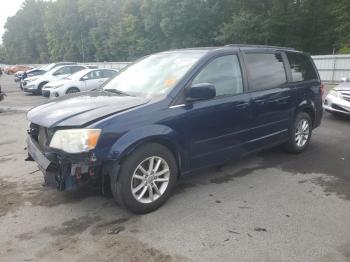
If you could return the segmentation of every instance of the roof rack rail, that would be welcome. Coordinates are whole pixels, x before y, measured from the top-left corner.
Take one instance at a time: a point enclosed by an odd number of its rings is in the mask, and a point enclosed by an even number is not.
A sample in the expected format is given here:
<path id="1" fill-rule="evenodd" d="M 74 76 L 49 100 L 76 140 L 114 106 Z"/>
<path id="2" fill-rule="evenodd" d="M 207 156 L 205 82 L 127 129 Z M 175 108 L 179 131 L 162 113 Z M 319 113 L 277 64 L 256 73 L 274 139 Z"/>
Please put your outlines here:
<path id="1" fill-rule="evenodd" d="M 267 48 L 284 49 L 295 50 L 294 48 L 288 47 L 273 46 L 267 45 L 258 45 L 242 44 L 227 44 L 229 45 L 225 45 L 225 47 L 236 47 L 240 48 L 240 47 L 257 48 Z"/>

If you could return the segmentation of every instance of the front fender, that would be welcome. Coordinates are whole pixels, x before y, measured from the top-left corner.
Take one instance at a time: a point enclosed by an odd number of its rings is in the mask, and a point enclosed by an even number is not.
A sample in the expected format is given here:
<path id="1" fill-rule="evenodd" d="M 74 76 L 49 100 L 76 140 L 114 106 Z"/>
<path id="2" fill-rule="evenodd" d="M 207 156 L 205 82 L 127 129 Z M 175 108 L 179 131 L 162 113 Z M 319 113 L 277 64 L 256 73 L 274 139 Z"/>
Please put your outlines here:
<path id="1" fill-rule="evenodd" d="M 168 126 L 160 125 L 150 125 L 135 129 L 129 131 L 119 138 L 117 140 L 112 146 L 109 151 L 108 156 L 109 160 L 119 161 L 129 154 L 133 152 L 136 148 L 142 144 L 149 142 L 158 142 L 168 147 L 170 151 L 172 151 L 179 165 L 179 168 L 184 165 L 187 165 L 188 161 L 188 152 L 184 151 L 185 145 L 185 138 L 179 134 L 174 130 Z"/>

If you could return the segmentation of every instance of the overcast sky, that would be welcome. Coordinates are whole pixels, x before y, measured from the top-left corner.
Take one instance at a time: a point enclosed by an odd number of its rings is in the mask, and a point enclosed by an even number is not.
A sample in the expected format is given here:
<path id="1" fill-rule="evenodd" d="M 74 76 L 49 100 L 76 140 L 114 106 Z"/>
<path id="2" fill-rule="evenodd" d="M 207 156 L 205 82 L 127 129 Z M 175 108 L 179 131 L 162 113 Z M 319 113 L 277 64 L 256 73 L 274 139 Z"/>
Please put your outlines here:
<path id="1" fill-rule="evenodd" d="M 2 38 L 4 31 L 5 31 L 3 27 L 4 27 L 8 17 L 15 15 L 18 10 L 23 2 L 25 0 L 2 0 L 0 3 L 0 43 L 2 42 Z"/>

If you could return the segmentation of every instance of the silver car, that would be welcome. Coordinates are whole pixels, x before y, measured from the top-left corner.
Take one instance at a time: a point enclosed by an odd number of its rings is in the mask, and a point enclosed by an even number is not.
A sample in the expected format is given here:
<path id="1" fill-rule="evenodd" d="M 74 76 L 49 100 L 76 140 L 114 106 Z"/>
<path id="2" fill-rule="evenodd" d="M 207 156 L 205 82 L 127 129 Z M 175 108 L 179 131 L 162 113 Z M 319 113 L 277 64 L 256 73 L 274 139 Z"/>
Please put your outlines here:
<path id="1" fill-rule="evenodd" d="M 324 104 L 324 109 L 328 112 L 332 113 L 333 114 L 337 114 L 350 115 L 350 83 L 349 79 L 346 79 L 346 80 L 331 90 L 325 99 Z"/>

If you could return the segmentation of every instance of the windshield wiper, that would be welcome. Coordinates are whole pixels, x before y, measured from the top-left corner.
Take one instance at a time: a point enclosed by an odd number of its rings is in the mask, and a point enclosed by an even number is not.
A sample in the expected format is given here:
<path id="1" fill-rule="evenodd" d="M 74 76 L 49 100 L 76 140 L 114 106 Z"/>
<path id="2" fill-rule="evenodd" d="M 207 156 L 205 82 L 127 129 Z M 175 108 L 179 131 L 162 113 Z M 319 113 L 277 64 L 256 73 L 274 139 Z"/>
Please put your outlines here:
<path id="1" fill-rule="evenodd" d="M 126 96 L 134 96 L 129 94 L 116 89 L 102 89 L 105 91 L 110 92 L 121 95 Z"/>

